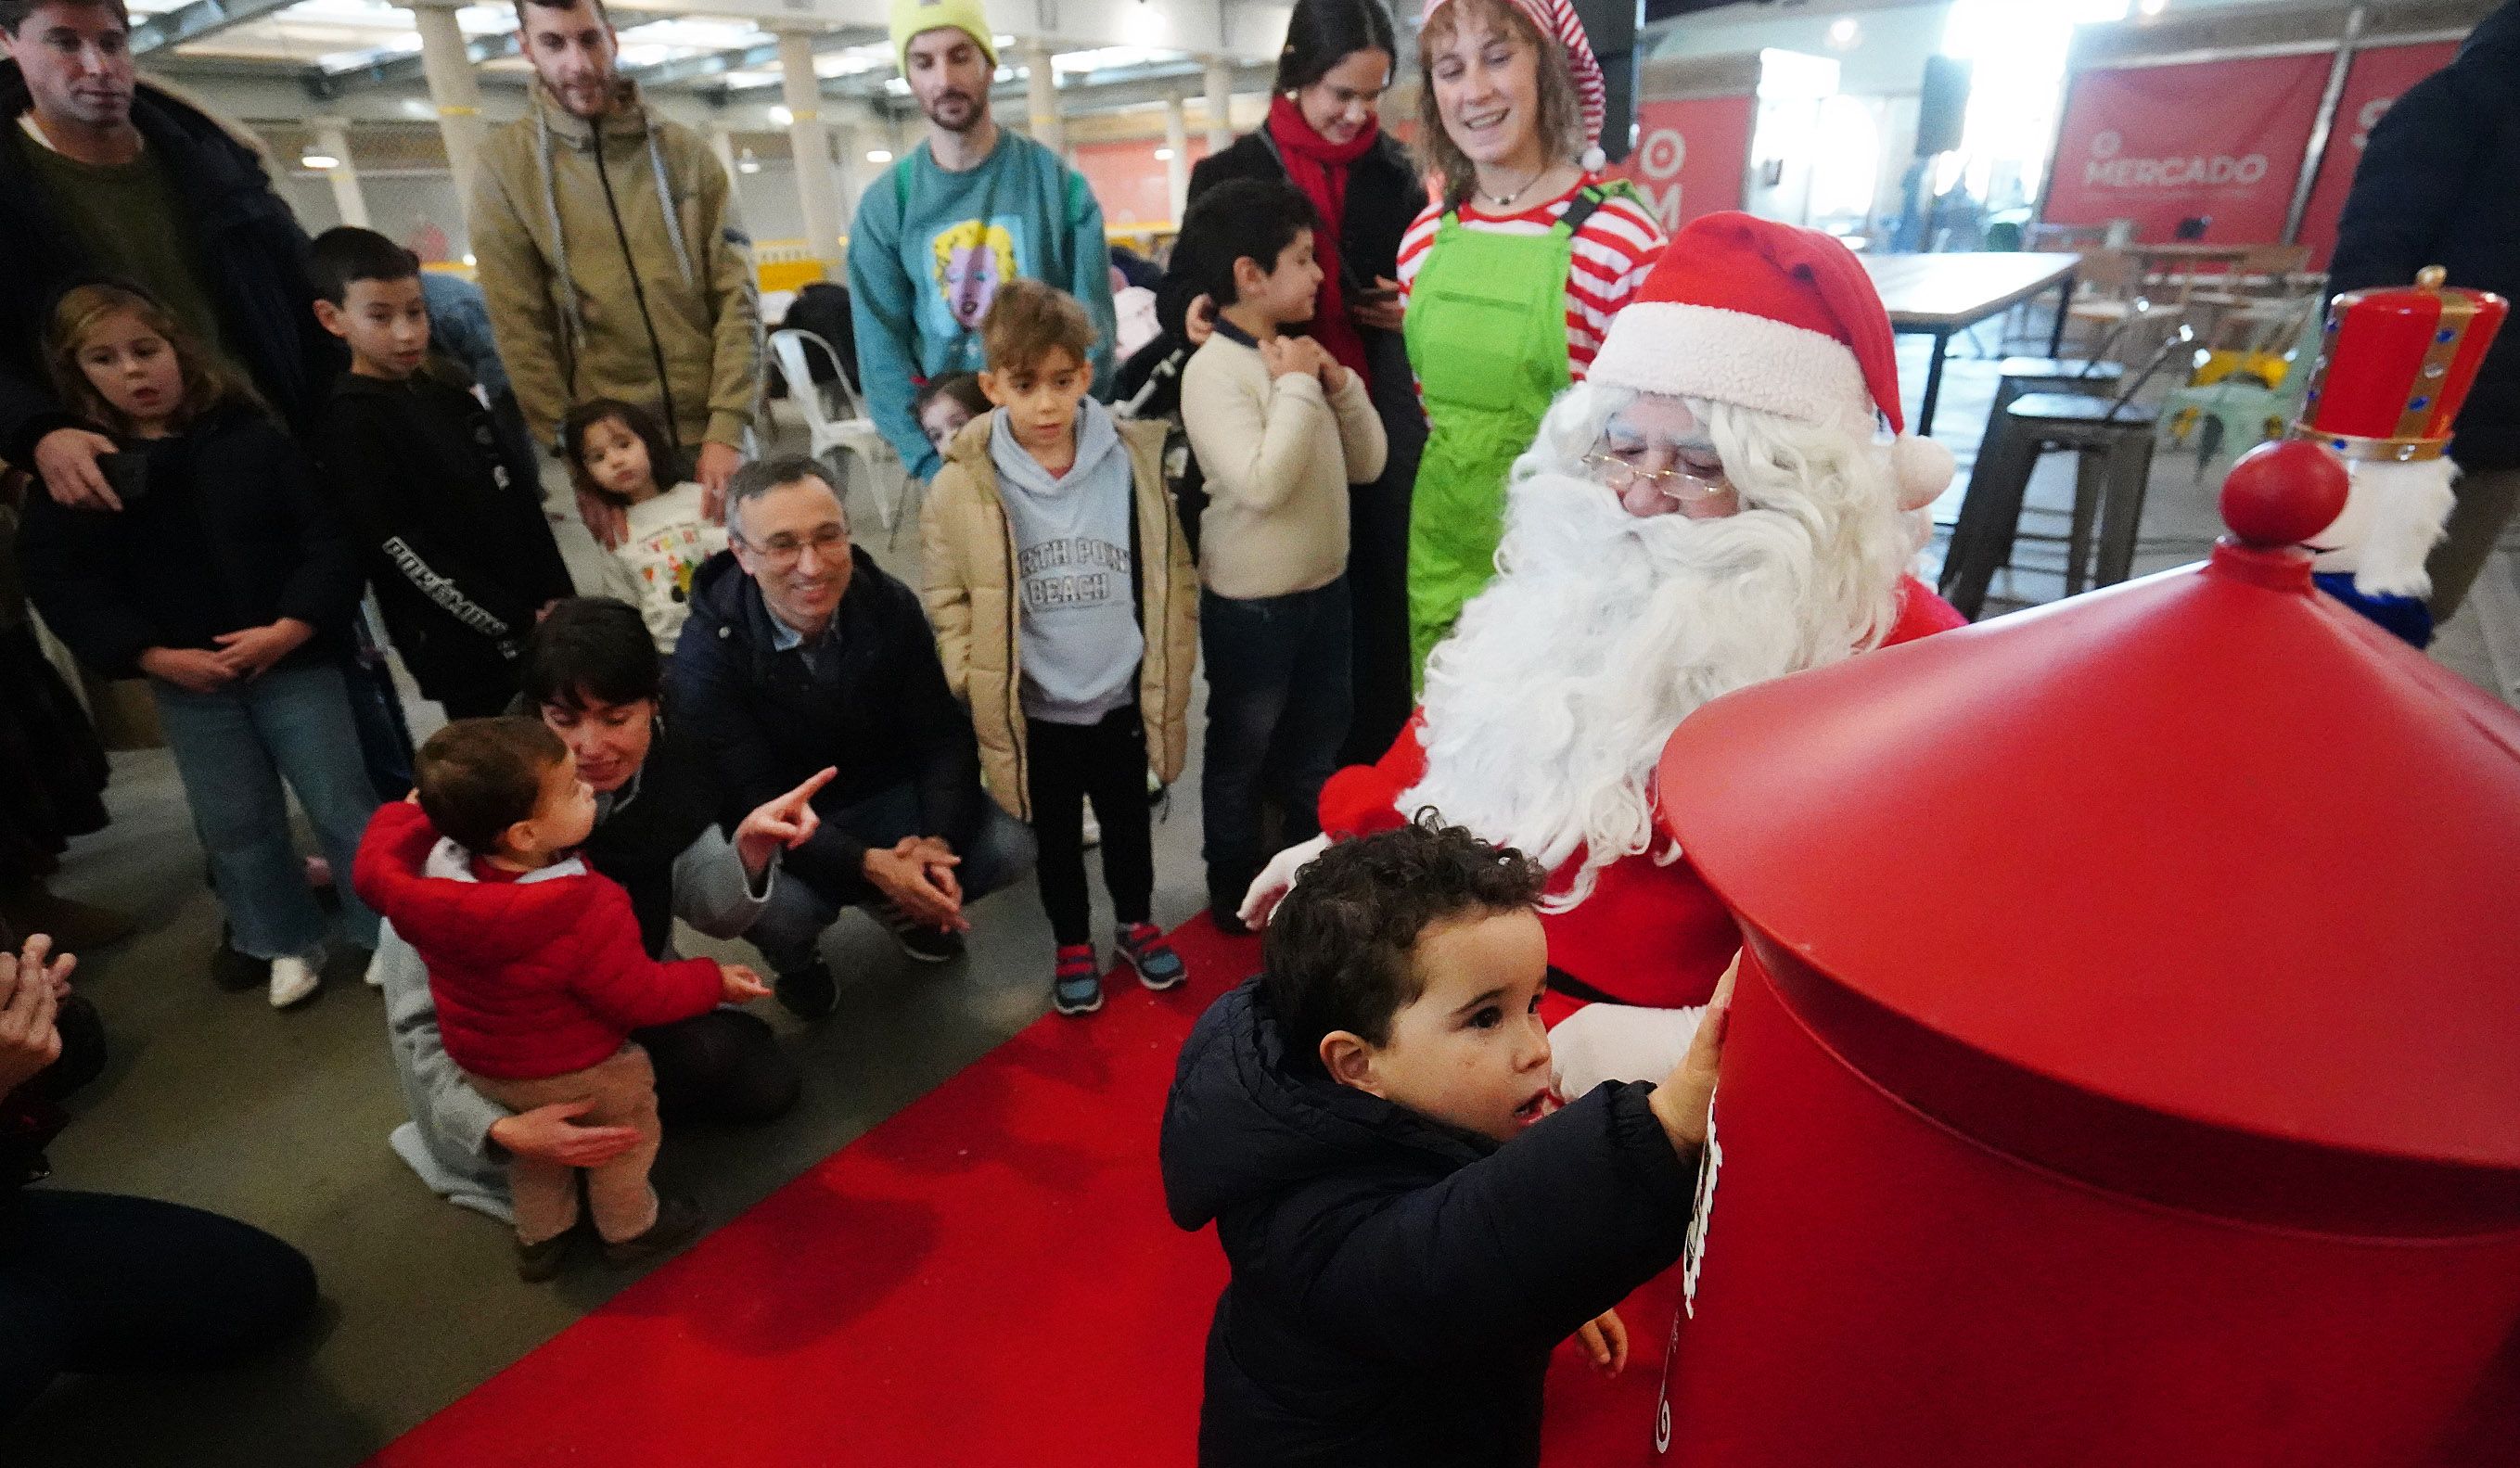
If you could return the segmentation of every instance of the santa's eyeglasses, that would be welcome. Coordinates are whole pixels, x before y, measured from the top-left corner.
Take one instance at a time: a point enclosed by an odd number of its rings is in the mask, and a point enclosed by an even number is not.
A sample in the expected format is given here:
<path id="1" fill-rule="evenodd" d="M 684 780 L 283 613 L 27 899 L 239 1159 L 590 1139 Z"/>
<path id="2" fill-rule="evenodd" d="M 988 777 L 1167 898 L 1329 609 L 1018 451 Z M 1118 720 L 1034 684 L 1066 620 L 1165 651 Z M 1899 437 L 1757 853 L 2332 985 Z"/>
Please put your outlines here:
<path id="1" fill-rule="evenodd" d="M 1706 477 L 1684 468 L 1646 469 L 1609 453 L 1585 454 L 1580 461 L 1592 470 L 1598 481 L 1621 496 L 1642 485 L 1672 501 L 1683 512 L 1694 515 L 1702 512 L 1729 512 L 1737 503 L 1736 491 L 1723 476 Z"/>

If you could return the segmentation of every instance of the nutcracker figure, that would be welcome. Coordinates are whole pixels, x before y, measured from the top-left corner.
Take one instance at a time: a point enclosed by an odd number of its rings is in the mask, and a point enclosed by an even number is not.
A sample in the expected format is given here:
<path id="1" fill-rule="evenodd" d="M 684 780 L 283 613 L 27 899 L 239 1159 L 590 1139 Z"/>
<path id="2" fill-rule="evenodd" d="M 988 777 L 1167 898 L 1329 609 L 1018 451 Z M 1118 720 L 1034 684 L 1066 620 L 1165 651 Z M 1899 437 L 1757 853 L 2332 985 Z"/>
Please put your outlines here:
<path id="1" fill-rule="evenodd" d="M 2347 463 L 2352 486 L 2345 512 L 2313 541 L 2318 585 L 2418 647 L 2429 644 L 2434 626 L 2423 600 L 2431 589 L 2424 565 L 2451 513 L 2455 467 L 2447 456 L 2452 423 L 2508 308 L 2493 293 L 2445 288 L 2443 269 L 2429 266 L 2411 287 L 2343 292 L 2331 303 L 2315 374 L 2294 436 L 2328 448 Z"/>

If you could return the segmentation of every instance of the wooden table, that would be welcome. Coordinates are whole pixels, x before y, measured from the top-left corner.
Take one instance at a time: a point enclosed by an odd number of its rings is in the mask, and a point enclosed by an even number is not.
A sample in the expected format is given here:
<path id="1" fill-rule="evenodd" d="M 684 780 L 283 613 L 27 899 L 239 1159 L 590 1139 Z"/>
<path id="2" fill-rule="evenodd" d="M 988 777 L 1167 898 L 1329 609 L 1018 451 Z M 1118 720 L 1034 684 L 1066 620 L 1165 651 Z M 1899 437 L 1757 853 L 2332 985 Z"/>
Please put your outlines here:
<path id="1" fill-rule="evenodd" d="M 1896 334 L 1932 335 L 1936 340 L 1914 431 L 1930 437 L 1938 405 L 1945 356 L 1951 335 L 2053 288 L 2058 291 L 2057 311 L 2048 348 L 2051 357 L 2059 350 L 2081 256 L 2071 253 L 1970 252 L 1960 253 L 1860 256 L 1882 298 Z"/>

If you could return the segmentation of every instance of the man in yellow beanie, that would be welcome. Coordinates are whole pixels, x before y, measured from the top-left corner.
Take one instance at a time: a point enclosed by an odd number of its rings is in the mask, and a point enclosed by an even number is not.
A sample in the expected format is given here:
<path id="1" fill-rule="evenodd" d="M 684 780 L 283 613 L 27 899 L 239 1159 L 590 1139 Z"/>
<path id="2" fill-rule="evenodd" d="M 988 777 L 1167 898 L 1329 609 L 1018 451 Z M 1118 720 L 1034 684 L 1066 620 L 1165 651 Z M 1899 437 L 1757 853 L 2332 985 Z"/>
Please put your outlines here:
<path id="1" fill-rule="evenodd" d="M 889 29 L 904 77 L 928 124 L 924 141 L 865 189 L 849 238 L 847 267 L 860 376 L 875 423 L 918 477 L 932 478 L 941 462 L 911 410 L 917 385 L 932 378 L 984 367 L 978 327 L 999 285 L 1016 276 L 1042 280 L 1085 303 L 1098 336 L 1093 355 L 1097 396 L 1109 392 L 1115 326 L 1102 215 L 1086 181 L 1046 146 L 1000 129 L 989 112 L 997 54 L 981 0 L 892 0 Z"/>

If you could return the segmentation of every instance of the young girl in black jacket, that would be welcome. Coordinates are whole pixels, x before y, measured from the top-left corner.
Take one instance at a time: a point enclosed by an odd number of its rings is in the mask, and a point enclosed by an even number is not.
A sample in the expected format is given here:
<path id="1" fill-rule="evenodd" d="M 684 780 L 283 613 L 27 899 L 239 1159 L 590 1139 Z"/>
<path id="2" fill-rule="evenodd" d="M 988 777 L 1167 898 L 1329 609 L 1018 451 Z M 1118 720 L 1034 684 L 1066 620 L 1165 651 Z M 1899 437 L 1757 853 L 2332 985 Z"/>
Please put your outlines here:
<path id="1" fill-rule="evenodd" d="M 364 770 L 338 661 L 362 582 L 354 553 L 314 494 L 302 455 L 237 378 L 190 340 L 159 303 L 124 285 L 88 285 L 67 291 L 52 315 L 47 360 L 63 401 L 116 440 L 118 452 L 104 461 L 122 506 L 119 511 L 69 510 L 43 496 L 30 497 L 22 551 L 30 595 L 56 633 L 101 678 L 147 676 L 239 951 L 270 964 L 270 1001 L 278 1008 L 307 998 L 320 980 L 326 925 L 292 841 L 284 783 L 298 796 L 336 871 L 347 872 L 376 798 Z M 344 889 L 342 922 L 353 944 L 375 948 L 377 917 Z"/>

